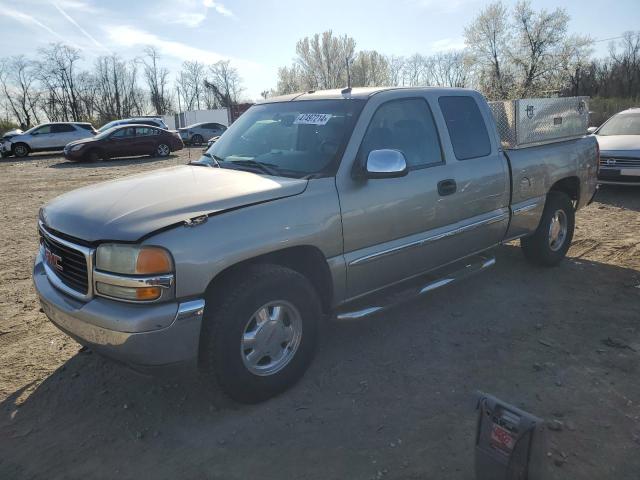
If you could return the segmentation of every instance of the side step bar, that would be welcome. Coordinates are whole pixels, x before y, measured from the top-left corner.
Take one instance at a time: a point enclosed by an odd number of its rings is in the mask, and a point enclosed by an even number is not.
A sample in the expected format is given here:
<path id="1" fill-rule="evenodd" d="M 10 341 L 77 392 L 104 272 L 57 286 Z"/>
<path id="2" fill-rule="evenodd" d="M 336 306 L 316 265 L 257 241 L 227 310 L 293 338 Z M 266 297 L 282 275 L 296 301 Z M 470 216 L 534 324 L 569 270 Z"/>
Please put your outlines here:
<path id="1" fill-rule="evenodd" d="M 400 303 L 413 299 L 444 286 L 451 284 L 493 266 L 496 262 L 495 257 L 477 255 L 467 259 L 461 263 L 457 263 L 450 271 L 446 272 L 441 270 L 439 275 L 425 275 L 411 281 L 409 287 L 406 283 L 389 291 L 376 299 L 372 305 L 371 295 L 352 303 L 338 310 L 336 316 L 337 320 L 351 320 L 363 318 L 382 311 Z"/>

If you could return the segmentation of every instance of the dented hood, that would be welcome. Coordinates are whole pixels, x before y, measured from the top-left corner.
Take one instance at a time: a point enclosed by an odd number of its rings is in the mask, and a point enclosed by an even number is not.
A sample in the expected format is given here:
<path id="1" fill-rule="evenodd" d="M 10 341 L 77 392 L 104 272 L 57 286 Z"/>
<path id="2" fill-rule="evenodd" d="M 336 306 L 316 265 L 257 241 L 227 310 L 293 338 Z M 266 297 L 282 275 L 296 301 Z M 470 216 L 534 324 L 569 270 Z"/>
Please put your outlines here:
<path id="1" fill-rule="evenodd" d="M 88 186 L 68 193 L 54 199 L 41 210 L 41 219 L 49 229 L 89 242 L 105 240 L 124 241 L 135 241 L 155 231 L 204 214 L 213 214 L 302 193 L 306 188 L 307 180 L 262 175 L 236 170 L 184 165 Z"/>

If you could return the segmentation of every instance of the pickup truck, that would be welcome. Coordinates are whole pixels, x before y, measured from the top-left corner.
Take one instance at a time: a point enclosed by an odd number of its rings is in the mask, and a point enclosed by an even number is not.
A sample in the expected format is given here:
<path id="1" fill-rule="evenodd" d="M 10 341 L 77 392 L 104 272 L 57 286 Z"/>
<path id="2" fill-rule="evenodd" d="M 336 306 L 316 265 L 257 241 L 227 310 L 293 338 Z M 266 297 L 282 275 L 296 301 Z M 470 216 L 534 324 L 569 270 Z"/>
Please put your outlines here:
<path id="1" fill-rule="evenodd" d="M 555 266 L 564 258 L 573 237 L 575 211 L 589 203 L 595 193 L 598 158 L 596 139 L 588 136 L 510 151 L 503 149 L 489 106 L 481 94 L 473 90 L 436 88 L 356 88 L 314 92 L 273 98 L 250 108 L 196 162 L 82 188 L 56 198 L 39 211 L 40 248 L 32 275 L 45 313 L 62 331 L 97 352 L 144 371 L 179 364 L 193 365 L 238 402 L 260 402 L 285 390 L 304 374 L 316 349 L 319 322 L 324 318 L 355 319 L 378 312 L 397 301 L 417 296 L 493 265 L 492 248 L 519 238 L 525 257 L 538 265 Z"/>

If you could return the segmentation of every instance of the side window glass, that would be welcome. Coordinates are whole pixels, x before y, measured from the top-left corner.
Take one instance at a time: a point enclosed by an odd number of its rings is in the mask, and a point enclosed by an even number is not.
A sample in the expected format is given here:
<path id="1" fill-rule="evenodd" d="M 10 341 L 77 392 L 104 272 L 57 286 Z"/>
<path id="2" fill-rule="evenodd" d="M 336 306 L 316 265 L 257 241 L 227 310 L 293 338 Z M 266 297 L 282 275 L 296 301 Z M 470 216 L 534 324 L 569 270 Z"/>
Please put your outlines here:
<path id="1" fill-rule="evenodd" d="M 65 124 L 55 124 L 57 125 L 52 125 L 51 129 L 52 133 L 64 133 L 73 132 L 76 130 L 73 126 Z"/>
<path id="2" fill-rule="evenodd" d="M 32 133 L 43 134 L 47 134 L 51 133 L 51 125 L 46 125 L 44 126 L 39 128 Z"/>
<path id="3" fill-rule="evenodd" d="M 133 127 L 129 127 L 127 128 L 123 128 L 115 132 L 111 135 L 114 138 L 124 138 L 133 137 L 135 133 L 134 134 L 134 129 Z"/>
<path id="4" fill-rule="evenodd" d="M 369 125 L 360 149 L 364 161 L 371 150 L 392 149 L 401 151 L 405 157 L 409 168 L 421 167 L 439 163 L 443 161 L 439 138 L 433 117 L 430 108 L 425 100 L 412 98 L 391 101 L 381 105 L 375 113 Z"/>
<path id="5" fill-rule="evenodd" d="M 136 136 L 147 136 L 152 134 L 151 129 L 146 127 L 137 127 L 136 130 Z"/>
<path id="6" fill-rule="evenodd" d="M 456 158 L 460 160 L 465 160 L 489 155 L 491 151 L 491 145 L 484 120 L 476 102 L 471 96 L 449 96 L 447 97 L 440 97 L 438 101 L 445 120 Z"/>

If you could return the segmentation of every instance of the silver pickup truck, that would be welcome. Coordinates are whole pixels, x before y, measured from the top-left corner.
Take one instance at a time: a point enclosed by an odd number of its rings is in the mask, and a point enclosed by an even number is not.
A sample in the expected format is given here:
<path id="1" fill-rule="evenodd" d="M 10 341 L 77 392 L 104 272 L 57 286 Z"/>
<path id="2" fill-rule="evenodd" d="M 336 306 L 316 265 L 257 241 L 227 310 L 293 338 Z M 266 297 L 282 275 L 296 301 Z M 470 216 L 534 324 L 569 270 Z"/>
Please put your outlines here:
<path id="1" fill-rule="evenodd" d="M 504 148 L 488 103 L 478 92 L 464 89 L 416 88 L 377 88 L 313 92 L 270 99 L 245 112 L 197 162 L 78 189 L 55 199 L 41 209 L 39 216 L 40 248 L 32 275 L 44 311 L 54 324 L 79 342 L 107 356 L 141 369 L 190 362 L 239 402 L 258 402 L 283 391 L 303 375 L 315 351 L 320 320 L 329 315 L 342 319 L 365 317 L 405 298 L 420 295 L 494 264 L 491 248 L 518 238 L 528 260 L 549 267 L 562 261 L 572 240 L 575 211 L 589 203 L 596 189 L 597 149 L 596 138 L 583 136 L 510 150 Z"/>

